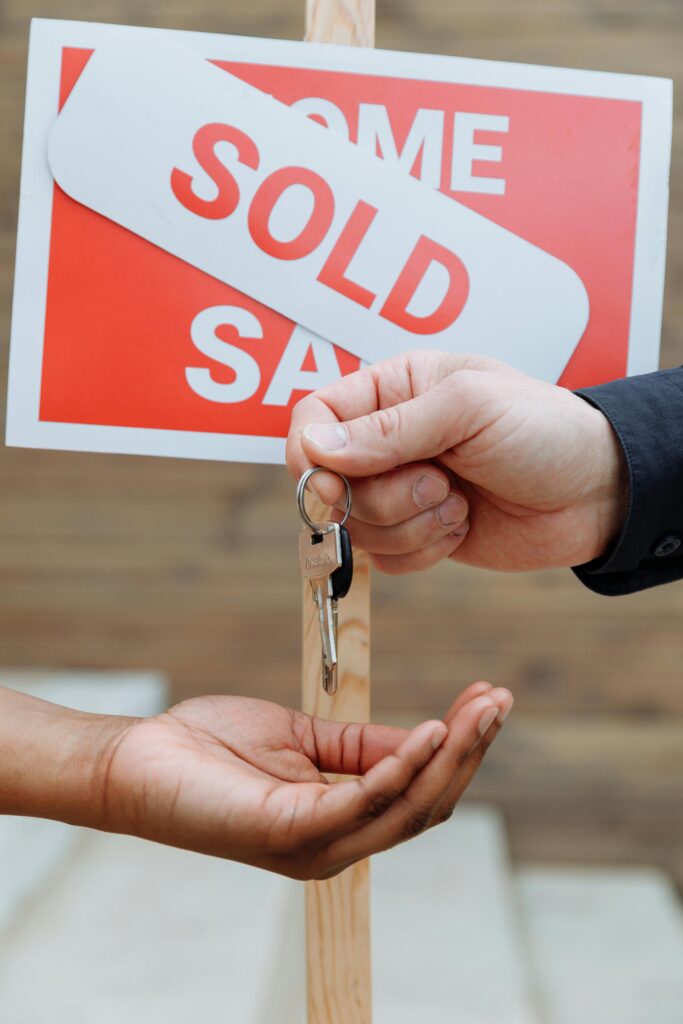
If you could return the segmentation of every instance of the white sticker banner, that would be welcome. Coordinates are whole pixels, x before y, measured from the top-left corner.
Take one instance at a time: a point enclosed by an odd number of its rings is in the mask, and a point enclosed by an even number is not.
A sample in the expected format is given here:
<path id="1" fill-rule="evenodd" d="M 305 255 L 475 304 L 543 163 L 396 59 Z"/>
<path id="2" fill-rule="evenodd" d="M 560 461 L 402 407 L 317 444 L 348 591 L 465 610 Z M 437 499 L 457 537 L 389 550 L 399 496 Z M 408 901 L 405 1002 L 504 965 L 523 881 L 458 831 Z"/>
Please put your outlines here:
<path id="1" fill-rule="evenodd" d="M 535 376 L 575 388 L 657 368 L 662 305 L 672 104 L 672 82 L 656 78 L 244 37 L 35 19 L 30 36 L 7 407 L 7 444 L 33 447 L 282 463 L 292 407 L 303 395 L 357 369 L 363 354 L 373 359 L 407 348 L 454 348 L 501 357 Z M 48 163 L 48 143 L 54 130 L 52 157 L 60 188 Z"/>
<path id="2" fill-rule="evenodd" d="M 56 182 L 70 197 L 215 278 L 228 284 L 370 362 L 424 345 L 450 351 L 485 351 L 545 379 L 556 380 L 588 324 L 589 302 L 582 280 L 566 263 L 455 200 L 436 191 L 269 96 L 162 36 L 143 38 L 132 31 L 96 48 L 57 120 L 49 138 L 49 163 Z"/>

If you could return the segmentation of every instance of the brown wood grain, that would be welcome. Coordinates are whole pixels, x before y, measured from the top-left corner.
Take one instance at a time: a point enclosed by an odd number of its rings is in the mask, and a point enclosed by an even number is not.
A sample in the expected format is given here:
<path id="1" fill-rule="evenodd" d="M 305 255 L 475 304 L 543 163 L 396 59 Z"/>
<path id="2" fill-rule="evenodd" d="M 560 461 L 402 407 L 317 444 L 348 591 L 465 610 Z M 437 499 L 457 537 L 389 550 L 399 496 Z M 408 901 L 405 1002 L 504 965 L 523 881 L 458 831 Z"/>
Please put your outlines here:
<path id="1" fill-rule="evenodd" d="M 370 924 L 370 861 L 362 861 L 330 880 L 306 883 L 307 980 L 308 1024 L 344 1024 L 348 1021 L 369 1024 L 372 1018 L 371 997 Z M 369 662 L 370 658 L 370 587 L 368 558 L 363 552 L 355 552 L 353 584 L 349 593 L 339 604 L 339 689 L 333 697 L 326 695 L 321 686 L 321 652 L 318 619 L 308 582 L 303 586 L 303 706 L 306 711 L 324 718 L 342 721 L 368 721 L 370 716 Z"/>
<path id="2" fill-rule="evenodd" d="M 369 861 L 353 866 L 336 878 L 322 882 L 309 882 L 306 886 L 307 956 L 307 999 L 309 1024 L 369 1024 L 372 1018 L 371 1003 L 371 966 L 370 932 L 364 909 L 370 904 L 370 884 Z"/>
<path id="3" fill-rule="evenodd" d="M 375 0 L 306 0 L 306 41 L 374 47 L 375 29 Z"/>
<path id="4" fill-rule="evenodd" d="M 362 861 L 330 880 L 306 883 L 307 984 L 308 1024 L 344 1024 L 348 1021 L 371 1024 L 370 899 L 369 861 Z M 302 676 L 303 709 L 309 713 L 336 721 L 370 721 L 370 575 L 368 558 L 362 551 L 354 554 L 354 578 L 350 592 L 339 604 L 339 689 L 332 698 L 323 691 L 321 683 L 321 645 L 317 611 L 307 581 L 303 587 L 303 653 Z"/>

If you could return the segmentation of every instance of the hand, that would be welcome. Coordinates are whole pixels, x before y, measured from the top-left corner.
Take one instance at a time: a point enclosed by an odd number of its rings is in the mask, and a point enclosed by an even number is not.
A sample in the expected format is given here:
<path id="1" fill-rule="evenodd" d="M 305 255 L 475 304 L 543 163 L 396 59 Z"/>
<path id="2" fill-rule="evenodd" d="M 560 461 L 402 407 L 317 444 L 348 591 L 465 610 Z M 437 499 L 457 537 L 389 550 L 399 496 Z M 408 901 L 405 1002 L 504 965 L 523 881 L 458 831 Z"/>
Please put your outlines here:
<path id="1" fill-rule="evenodd" d="M 598 410 L 563 388 L 540 382 L 496 360 L 420 350 L 356 372 L 303 399 L 294 409 L 287 447 L 287 464 L 295 478 L 315 464 L 349 475 L 353 490 L 353 513 L 347 524 L 354 542 L 369 552 L 376 567 L 391 574 L 426 569 L 444 558 L 493 569 L 514 571 L 582 564 L 603 554 L 620 531 L 627 500 L 626 473 L 619 444 L 607 419 Z M 309 482 L 326 504 L 343 508 L 343 487 L 336 476 L 320 473 Z"/>
<path id="2" fill-rule="evenodd" d="M 377 725 L 349 725 L 320 720 L 261 700 L 223 696 L 192 699 L 155 718 L 133 721 L 112 737 L 101 757 L 103 819 L 99 827 L 251 864 L 299 879 L 331 877 L 352 863 L 413 836 L 450 816 L 513 703 L 510 693 L 479 682 L 463 692 L 443 721 L 424 722 L 411 731 Z M 321 772 L 356 774 L 359 778 L 329 784 Z"/>

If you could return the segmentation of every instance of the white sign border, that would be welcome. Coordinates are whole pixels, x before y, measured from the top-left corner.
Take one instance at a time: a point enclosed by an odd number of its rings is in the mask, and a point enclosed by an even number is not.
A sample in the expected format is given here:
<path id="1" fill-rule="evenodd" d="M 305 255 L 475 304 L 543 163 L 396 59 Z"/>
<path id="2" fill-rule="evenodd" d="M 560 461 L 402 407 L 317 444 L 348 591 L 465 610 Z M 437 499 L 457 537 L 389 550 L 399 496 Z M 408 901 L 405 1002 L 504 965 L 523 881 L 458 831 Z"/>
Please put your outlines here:
<path id="1" fill-rule="evenodd" d="M 47 139 L 57 114 L 62 48 L 96 48 L 118 31 L 129 32 L 131 27 L 35 18 L 31 25 L 24 128 L 8 390 L 6 443 L 11 446 L 266 463 L 283 463 L 285 441 L 281 438 L 40 421 L 39 410 L 52 207 L 53 181 L 47 162 Z M 642 104 L 641 147 L 628 364 L 628 374 L 653 371 L 652 353 L 659 350 L 664 282 L 668 202 L 668 173 L 671 149 L 673 89 L 669 79 L 430 55 L 354 48 L 173 30 L 138 28 L 139 32 L 167 35 L 206 58 L 399 77 L 491 87 L 491 72 L 495 69 L 497 87 L 636 101 Z M 46 80 L 55 88 L 45 89 Z"/>

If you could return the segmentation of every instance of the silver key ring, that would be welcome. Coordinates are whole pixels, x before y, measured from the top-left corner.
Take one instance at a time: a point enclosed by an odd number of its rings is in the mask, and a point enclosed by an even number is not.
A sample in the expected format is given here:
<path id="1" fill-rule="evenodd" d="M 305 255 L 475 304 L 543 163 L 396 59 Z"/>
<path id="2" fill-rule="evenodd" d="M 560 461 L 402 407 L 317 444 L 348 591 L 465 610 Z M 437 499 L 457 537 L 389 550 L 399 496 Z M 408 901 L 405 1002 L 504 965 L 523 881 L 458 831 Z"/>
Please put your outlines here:
<path id="1" fill-rule="evenodd" d="M 344 515 L 342 520 L 339 526 L 343 526 L 349 517 L 352 506 L 352 493 L 349 481 L 345 475 L 337 471 L 331 470 L 325 467 L 317 466 L 306 471 L 301 477 L 297 486 L 297 503 L 300 515 L 305 524 L 312 532 L 316 532 L 318 524 L 314 523 L 310 518 L 306 510 L 305 503 L 305 493 L 308 481 L 314 475 L 319 472 L 327 472 L 332 473 L 342 480 L 346 489 L 346 499 Z"/>

